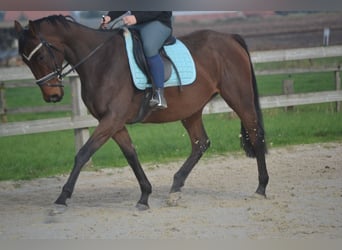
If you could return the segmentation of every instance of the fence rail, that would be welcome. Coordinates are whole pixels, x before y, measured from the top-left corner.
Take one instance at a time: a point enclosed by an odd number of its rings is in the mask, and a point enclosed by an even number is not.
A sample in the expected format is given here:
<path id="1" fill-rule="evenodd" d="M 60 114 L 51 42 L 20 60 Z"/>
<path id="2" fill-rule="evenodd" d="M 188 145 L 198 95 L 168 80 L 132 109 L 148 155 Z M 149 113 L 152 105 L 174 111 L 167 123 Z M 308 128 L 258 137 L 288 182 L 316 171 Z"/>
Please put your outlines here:
<path id="1" fill-rule="evenodd" d="M 80 82 L 78 76 L 73 74 L 70 78 L 72 90 L 72 117 L 63 118 L 47 119 L 31 121 L 6 123 L 0 124 L 0 137 L 7 136 L 37 133 L 75 129 L 75 138 L 76 150 L 81 147 L 89 135 L 89 127 L 93 127 L 98 124 L 97 120 L 87 114 L 87 111 L 80 97 Z M 285 107 L 297 105 L 330 102 L 337 102 L 338 107 L 342 99 L 341 81 L 340 74 L 340 67 L 335 68 L 292 69 L 267 71 L 256 71 L 257 75 L 283 74 L 311 72 L 335 72 L 336 91 L 327 91 L 312 93 L 283 95 L 277 96 L 260 97 L 261 108 Z M 252 63 L 271 62 L 320 58 L 342 56 L 342 46 L 332 46 L 330 47 L 323 47 L 283 50 L 277 51 L 260 51 L 251 53 Z M 6 88 L 22 86 L 24 84 L 12 83 L 7 81 L 32 79 L 32 75 L 26 66 L 19 69 L 13 68 L 0 69 L 0 82 L 4 82 Z M 213 113 L 228 112 L 232 111 L 221 98 L 212 101 L 205 107 L 204 112 L 206 114 Z"/>

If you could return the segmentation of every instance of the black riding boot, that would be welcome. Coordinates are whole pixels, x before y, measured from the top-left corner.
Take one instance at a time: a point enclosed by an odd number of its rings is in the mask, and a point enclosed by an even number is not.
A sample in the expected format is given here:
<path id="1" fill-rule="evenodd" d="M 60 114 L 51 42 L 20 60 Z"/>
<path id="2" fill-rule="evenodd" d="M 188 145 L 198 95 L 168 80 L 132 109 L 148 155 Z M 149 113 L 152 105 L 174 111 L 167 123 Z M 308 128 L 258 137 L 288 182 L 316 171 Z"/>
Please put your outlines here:
<path id="1" fill-rule="evenodd" d="M 165 98 L 164 97 L 164 89 L 162 88 L 156 88 L 151 99 L 149 105 L 151 106 L 149 107 L 154 107 L 159 109 L 163 109 L 167 108 L 167 103 Z"/>

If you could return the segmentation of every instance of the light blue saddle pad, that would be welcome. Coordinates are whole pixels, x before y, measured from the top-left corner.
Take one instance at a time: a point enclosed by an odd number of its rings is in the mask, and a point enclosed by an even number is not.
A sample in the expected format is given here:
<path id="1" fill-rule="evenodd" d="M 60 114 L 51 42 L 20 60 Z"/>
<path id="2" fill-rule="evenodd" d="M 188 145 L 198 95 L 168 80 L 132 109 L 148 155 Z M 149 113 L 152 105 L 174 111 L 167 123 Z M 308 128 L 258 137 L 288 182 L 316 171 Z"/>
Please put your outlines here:
<path id="1" fill-rule="evenodd" d="M 196 71 L 194 62 L 192 56 L 187 48 L 180 40 L 176 39 L 176 43 L 172 45 L 165 46 L 164 48 L 167 54 L 175 64 L 180 76 L 182 86 L 183 85 L 188 85 L 194 82 L 196 75 Z M 134 84 L 138 89 L 143 90 L 148 87 L 151 87 L 151 83 L 148 83 L 147 77 L 145 75 L 138 66 L 135 60 L 133 53 L 133 43 L 131 33 L 125 28 L 124 34 L 126 45 L 127 54 L 131 72 L 133 79 Z M 180 85 L 179 81 L 176 74 L 175 70 L 172 66 L 172 70 L 170 78 L 164 83 L 165 88 L 166 87 L 176 86 Z"/>

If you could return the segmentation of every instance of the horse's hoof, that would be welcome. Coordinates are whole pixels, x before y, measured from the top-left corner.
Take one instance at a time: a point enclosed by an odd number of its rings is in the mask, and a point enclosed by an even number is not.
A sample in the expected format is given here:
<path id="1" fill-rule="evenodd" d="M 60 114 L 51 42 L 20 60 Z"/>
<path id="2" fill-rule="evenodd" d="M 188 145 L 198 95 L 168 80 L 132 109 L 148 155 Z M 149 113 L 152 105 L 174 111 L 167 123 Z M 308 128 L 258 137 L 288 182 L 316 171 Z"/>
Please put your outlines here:
<path id="1" fill-rule="evenodd" d="M 149 209 L 149 206 L 145 204 L 138 203 L 137 202 L 136 207 L 139 211 L 144 211 Z"/>
<path id="2" fill-rule="evenodd" d="M 255 193 L 251 195 L 246 199 L 249 200 L 247 199 L 254 200 L 263 200 L 267 199 L 266 195 L 264 194 L 260 194 L 256 192 Z"/>
<path id="3" fill-rule="evenodd" d="M 259 185 L 255 193 L 258 195 L 263 196 L 266 198 L 266 188 L 261 186 L 262 185 Z"/>
<path id="4" fill-rule="evenodd" d="M 48 214 L 51 216 L 56 216 L 54 215 L 62 214 L 67 210 L 67 206 L 65 205 L 58 204 L 54 204 L 54 207 L 50 210 Z"/>
<path id="5" fill-rule="evenodd" d="M 181 192 L 173 192 L 175 193 L 171 193 L 170 192 L 169 197 L 166 202 L 168 206 L 169 206 L 173 207 L 178 206 L 178 202 L 181 198 Z"/>

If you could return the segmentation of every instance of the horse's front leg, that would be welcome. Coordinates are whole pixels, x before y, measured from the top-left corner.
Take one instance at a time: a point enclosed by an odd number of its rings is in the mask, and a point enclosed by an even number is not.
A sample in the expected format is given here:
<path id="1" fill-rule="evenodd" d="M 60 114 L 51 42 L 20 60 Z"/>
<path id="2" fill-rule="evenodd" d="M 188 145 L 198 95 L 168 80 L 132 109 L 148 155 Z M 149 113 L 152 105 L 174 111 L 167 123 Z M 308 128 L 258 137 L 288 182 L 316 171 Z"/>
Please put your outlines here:
<path id="1" fill-rule="evenodd" d="M 114 134 L 112 138 L 116 141 L 127 160 L 133 171 L 137 179 L 140 186 L 141 192 L 141 196 L 136 206 L 140 210 L 145 210 L 149 208 L 148 201 L 149 196 L 152 191 L 152 187 L 145 174 L 138 159 L 137 154 L 127 130 L 125 126 L 123 129 Z"/>
<path id="2" fill-rule="evenodd" d="M 55 202 L 55 204 L 60 205 L 66 206 L 66 200 L 71 197 L 77 180 L 79 175 L 82 168 L 89 160 L 94 153 L 110 138 L 113 132 L 113 126 L 110 119 L 103 119 L 96 128 L 91 136 L 85 144 L 81 148 L 77 154 L 75 158 L 74 165 L 72 170 L 66 183 L 63 187 L 62 191 L 60 195 Z"/>

